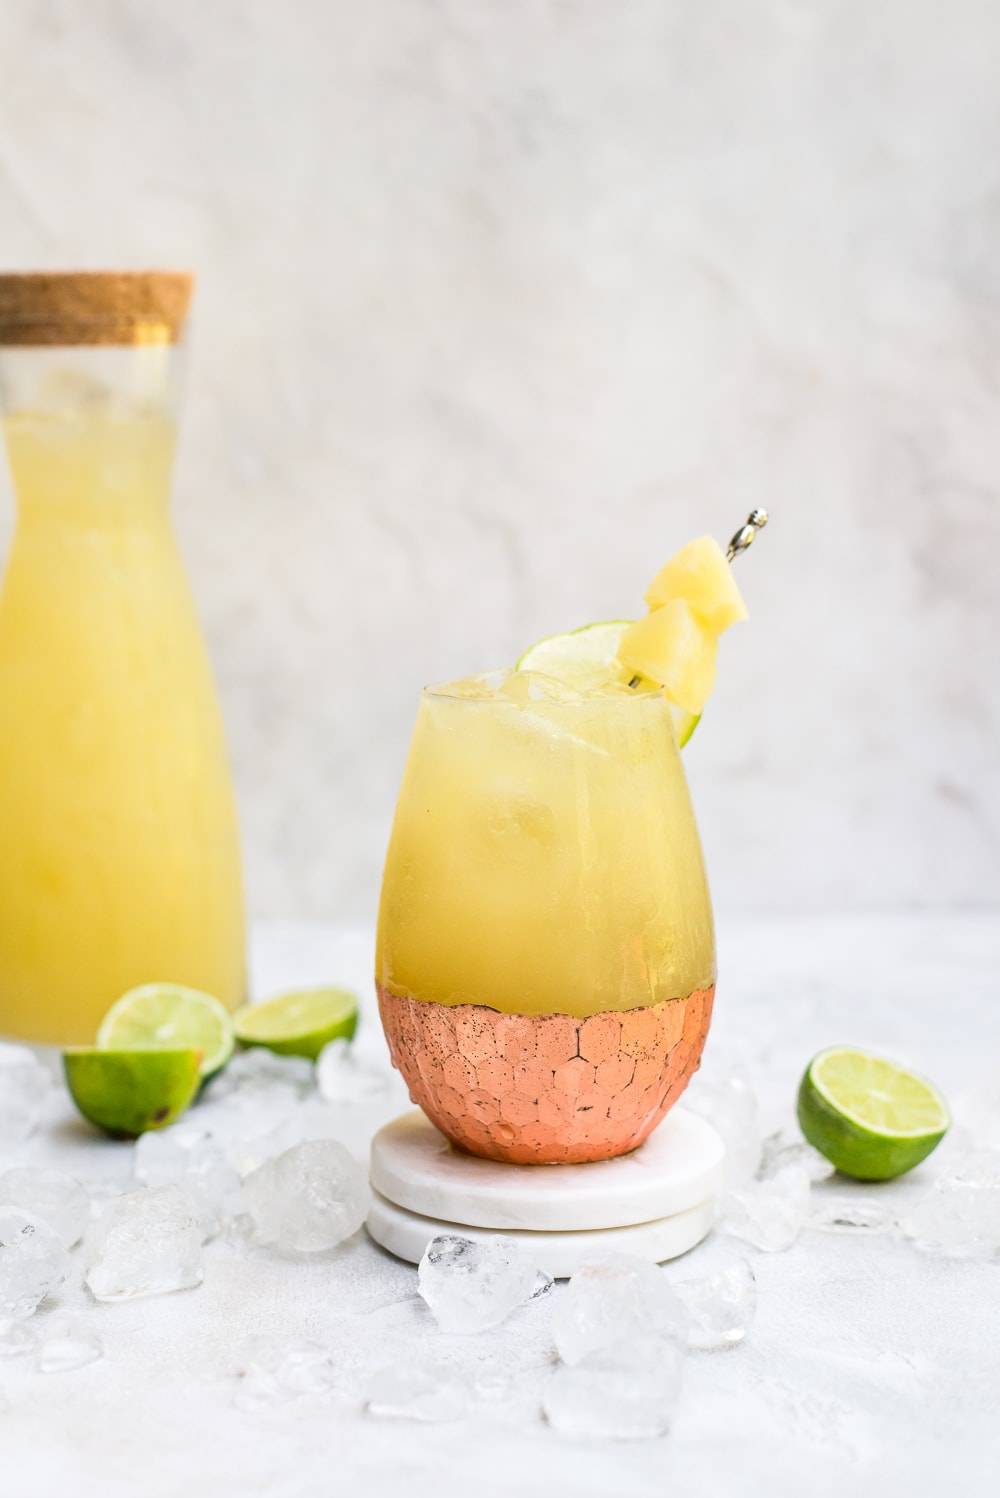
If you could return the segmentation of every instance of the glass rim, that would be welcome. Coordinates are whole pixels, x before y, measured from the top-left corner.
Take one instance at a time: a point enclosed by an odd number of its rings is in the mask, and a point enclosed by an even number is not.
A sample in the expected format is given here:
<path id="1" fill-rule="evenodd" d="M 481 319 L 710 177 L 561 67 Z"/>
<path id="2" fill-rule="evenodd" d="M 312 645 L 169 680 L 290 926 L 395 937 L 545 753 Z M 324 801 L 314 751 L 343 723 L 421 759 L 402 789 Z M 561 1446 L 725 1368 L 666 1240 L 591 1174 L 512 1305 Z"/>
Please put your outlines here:
<path id="1" fill-rule="evenodd" d="M 621 692 L 593 693 L 580 692 L 575 696 L 562 699 L 554 698 L 521 701 L 496 691 L 490 695 L 474 696 L 455 692 L 449 689 L 469 678 L 458 678 L 454 681 L 425 684 L 421 690 L 421 700 L 426 699 L 482 706 L 493 706 L 521 711 L 532 708 L 573 710 L 598 706 L 605 707 L 627 703 L 631 706 L 653 702 L 661 703 L 669 710 L 671 704 L 662 689 L 633 692 L 624 687 Z M 491 676 L 494 672 L 472 673 L 476 676 Z M 526 675 L 546 676 L 545 672 L 526 673 Z M 514 674 L 513 668 L 499 668 L 509 670 L 510 674 Z"/>

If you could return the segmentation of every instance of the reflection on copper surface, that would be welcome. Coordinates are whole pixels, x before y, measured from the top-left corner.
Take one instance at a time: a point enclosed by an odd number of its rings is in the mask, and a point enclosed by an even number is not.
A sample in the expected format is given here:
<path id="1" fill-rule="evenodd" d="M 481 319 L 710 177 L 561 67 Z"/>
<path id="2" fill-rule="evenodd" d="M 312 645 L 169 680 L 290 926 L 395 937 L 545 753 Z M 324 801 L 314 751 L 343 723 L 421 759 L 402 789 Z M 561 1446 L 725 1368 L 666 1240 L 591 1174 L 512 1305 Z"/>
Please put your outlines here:
<path id="1" fill-rule="evenodd" d="M 451 1006 L 394 995 L 378 985 L 380 1011 L 393 1062 L 408 1084 L 411 1098 L 452 1142 L 476 1155 L 521 1164 L 582 1162 L 610 1158 L 636 1148 L 670 1109 L 698 1067 L 711 1016 L 715 986 L 645 1008 L 598 1013 L 582 1020 L 563 1014 L 539 1016 L 508 1014 L 475 1004 Z"/>

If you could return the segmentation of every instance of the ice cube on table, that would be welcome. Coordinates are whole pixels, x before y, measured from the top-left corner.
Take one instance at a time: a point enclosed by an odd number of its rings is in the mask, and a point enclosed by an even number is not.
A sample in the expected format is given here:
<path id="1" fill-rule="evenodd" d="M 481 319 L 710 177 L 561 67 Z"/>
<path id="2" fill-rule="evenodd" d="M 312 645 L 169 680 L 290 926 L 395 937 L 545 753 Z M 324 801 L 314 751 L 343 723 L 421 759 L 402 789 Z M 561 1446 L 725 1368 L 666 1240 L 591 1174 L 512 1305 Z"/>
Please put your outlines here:
<path id="1" fill-rule="evenodd" d="M 457 1234 L 440 1234 L 428 1244 L 418 1268 L 419 1291 L 443 1331 L 453 1333 L 475 1333 L 500 1324 L 516 1309 L 550 1286 L 552 1279 L 540 1273 L 533 1259 L 515 1239 L 498 1234 L 483 1240 L 472 1240 Z"/>
<path id="2" fill-rule="evenodd" d="M 806 1142 L 799 1132 L 786 1128 L 768 1136 L 764 1141 L 757 1175 L 762 1179 L 770 1179 L 788 1165 L 800 1165 L 805 1168 L 812 1184 L 816 1184 L 830 1179 L 834 1173 L 834 1167 L 820 1152 Z"/>
<path id="3" fill-rule="evenodd" d="M 56 1233 L 65 1248 L 73 1247 L 82 1237 L 90 1216 L 90 1197 L 85 1187 L 73 1177 L 59 1170 L 33 1166 L 15 1166 L 0 1174 L 0 1204 L 19 1207 L 46 1223 Z"/>
<path id="4" fill-rule="evenodd" d="M 444 1422 L 460 1419 L 468 1412 L 471 1400 L 468 1388 L 452 1371 L 429 1365 L 393 1364 L 382 1369 L 372 1377 L 367 1392 L 367 1408 L 371 1414 L 383 1417 L 408 1419 L 425 1422 Z"/>
<path id="5" fill-rule="evenodd" d="M 52 1076 L 27 1047 L 0 1042 L 0 1146 L 20 1142 L 29 1137 L 37 1127 L 53 1087 Z"/>
<path id="6" fill-rule="evenodd" d="M 708 1120 L 721 1137 L 725 1148 L 725 1180 L 728 1187 L 736 1187 L 754 1178 L 761 1160 L 762 1147 L 758 1103 L 746 1075 L 741 1068 L 734 1068 L 728 1075 L 718 1080 L 708 1080 L 699 1075 L 694 1078 L 684 1097 L 684 1107 Z"/>
<path id="7" fill-rule="evenodd" d="M 68 1254 L 56 1233 L 47 1224 L 20 1208 L 0 1205 L 0 1318 L 22 1318 L 32 1315 L 43 1298 L 61 1284 L 69 1272 L 70 1262 Z"/>
<path id="8" fill-rule="evenodd" d="M 938 1179 L 929 1193 L 916 1203 L 899 1224 L 905 1236 L 922 1249 L 960 1258 L 992 1258 L 1000 1256 L 1000 1153 L 987 1150 L 973 1153 L 954 1170 Z"/>
<path id="9" fill-rule="evenodd" d="M 189 1124 L 182 1124 L 167 1129 L 147 1132 L 136 1141 L 133 1159 L 133 1172 L 137 1179 L 148 1186 L 175 1185 L 188 1196 L 198 1216 L 204 1238 L 213 1237 L 228 1222 L 241 1214 L 245 1208 L 239 1173 L 229 1160 L 221 1144 L 210 1134 Z"/>
<path id="10" fill-rule="evenodd" d="M 235 1055 L 223 1071 L 213 1078 L 204 1095 L 205 1103 L 216 1104 L 222 1102 L 251 1104 L 265 1095 L 270 1102 L 284 1101 L 293 1104 L 309 1096 L 316 1090 L 313 1063 L 302 1057 L 280 1055 L 262 1047 L 254 1047 Z"/>
<path id="11" fill-rule="evenodd" d="M 88 1231 L 85 1243 L 86 1283 L 97 1300 L 112 1301 L 168 1293 L 199 1285 L 203 1277 L 201 1228 L 190 1200 L 175 1186 L 147 1187 L 121 1195 L 106 1205 Z"/>
<path id="12" fill-rule="evenodd" d="M 893 1215 L 886 1207 L 876 1202 L 857 1198 L 834 1198 L 824 1197 L 810 1213 L 806 1226 L 815 1230 L 834 1233 L 877 1234 L 888 1232 L 894 1225 Z"/>
<path id="13" fill-rule="evenodd" d="M 315 1064 L 315 1080 L 321 1097 L 330 1104 L 375 1102 L 390 1093 L 395 1085 L 394 1074 L 387 1070 L 378 1070 L 366 1065 L 359 1059 L 353 1042 L 343 1039 L 334 1039 L 323 1048 Z"/>
<path id="14" fill-rule="evenodd" d="M 267 1107 L 241 1108 L 237 1113 L 227 1113 L 212 1119 L 212 1130 L 228 1162 L 242 1179 L 268 1161 L 302 1142 L 302 1106 L 298 1102 L 292 1111 L 280 1107 L 276 1112 Z"/>
<path id="15" fill-rule="evenodd" d="M 303 1252 L 320 1252 L 331 1248 L 360 1229 L 367 1214 L 371 1194 L 366 1173 L 344 1146 L 330 1138 L 301 1143 L 251 1172 L 242 1183 L 246 1201 L 260 1241 L 282 1249 Z"/>
<path id="16" fill-rule="evenodd" d="M 45 1326 L 41 1336 L 38 1361 L 39 1371 L 46 1373 L 75 1371 L 101 1358 L 103 1354 L 102 1342 L 96 1330 L 81 1318 L 64 1315 L 55 1315 Z"/>
<path id="17" fill-rule="evenodd" d="M 673 1288 L 689 1314 L 688 1344 L 692 1349 L 711 1350 L 735 1346 L 744 1338 L 755 1316 L 757 1305 L 756 1279 L 751 1265 L 745 1258 L 735 1255 L 708 1275 L 674 1282 Z"/>
<path id="18" fill-rule="evenodd" d="M 301 1395 L 323 1393 L 333 1387 L 337 1375 L 331 1352 L 312 1340 L 285 1341 L 276 1337 L 258 1336 L 248 1340 L 244 1347 L 238 1370 L 240 1382 L 235 1401 L 238 1408 L 252 1410 L 285 1403 Z"/>
<path id="19" fill-rule="evenodd" d="M 625 1339 L 641 1336 L 655 1336 L 674 1340 L 685 1347 L 688 1334 L 688 1313 L 660 1267 L 631 1254 L 618 1253 L 581 1264 L 564 1287 L 555 1291 L 552 1315 L 553 1338 L 562 1361 L 573 1366 L 590 1355 Z"/>
<path id="20" fill-rule="evenodd" d="M 778 1252 L 788 1249 L 797 1239 L 806 1221 L 810 1204 L 810 1177 L 805 1165 L 794 1164 L 782 1167 L 766 1180 L 750 1183 L 740 1189 L 727 1191 L 720 1200 L 725 1225 L 730 1233 L 763 1251 Z"/>
<path id="21" fill-rule="evenodd" d="M 543 1409 L 548 1422 L 563 1435 L 585 1439 L 646 1439 L 664 1435 L 670 1427 L 680 1395 L 685 1354 L 684 1346 L 676 1339 L 634 1334 L 610 1345 L 593 1350 L 573 1365 L 562 1363 L 554 1369 L 543 1395 Z"/>

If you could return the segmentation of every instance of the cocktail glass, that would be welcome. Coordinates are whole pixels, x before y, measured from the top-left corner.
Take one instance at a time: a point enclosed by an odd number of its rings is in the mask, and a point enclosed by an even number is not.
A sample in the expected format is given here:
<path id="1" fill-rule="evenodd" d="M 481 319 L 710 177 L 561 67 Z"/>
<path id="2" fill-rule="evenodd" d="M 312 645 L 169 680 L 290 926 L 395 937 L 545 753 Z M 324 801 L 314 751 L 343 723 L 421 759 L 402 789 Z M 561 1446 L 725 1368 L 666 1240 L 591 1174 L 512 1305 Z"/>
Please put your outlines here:
<path id="1" fill-rule="evenodd" d="M 716 974 L 713 923 L 702 854 L 668 702 L 661 691 L 609 686 L 584 694 L 532 672 L 500 672 L 423 692 L 388 849 L 380 909 L 376 974 L 381 1015 L 393 1059 L 417 1104 L 453 1143 L 476 1155 L 517 1163 L 579 1162 L 610 1158 L 638 1147 L 677 1100 L 698 1066 L 710 1019 Z"/>

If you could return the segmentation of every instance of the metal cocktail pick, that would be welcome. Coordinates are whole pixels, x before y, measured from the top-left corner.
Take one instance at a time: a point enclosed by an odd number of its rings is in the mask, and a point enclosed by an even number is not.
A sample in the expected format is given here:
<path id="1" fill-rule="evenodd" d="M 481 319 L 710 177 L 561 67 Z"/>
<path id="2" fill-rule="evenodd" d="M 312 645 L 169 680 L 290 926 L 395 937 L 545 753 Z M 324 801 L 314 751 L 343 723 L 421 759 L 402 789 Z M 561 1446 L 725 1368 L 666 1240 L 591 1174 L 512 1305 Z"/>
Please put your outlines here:
<path id="1" fill-rule="evenodd" d="M 768 521 L 768 514 L 766 510 L 755 508 L 748 517 L 746 522 L 735 534 L 730 541 L 726 553 L 726 561 L 731 562 L 753 543 L 758 531 L 763 529 Z"/>

